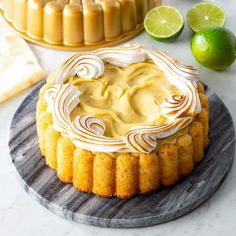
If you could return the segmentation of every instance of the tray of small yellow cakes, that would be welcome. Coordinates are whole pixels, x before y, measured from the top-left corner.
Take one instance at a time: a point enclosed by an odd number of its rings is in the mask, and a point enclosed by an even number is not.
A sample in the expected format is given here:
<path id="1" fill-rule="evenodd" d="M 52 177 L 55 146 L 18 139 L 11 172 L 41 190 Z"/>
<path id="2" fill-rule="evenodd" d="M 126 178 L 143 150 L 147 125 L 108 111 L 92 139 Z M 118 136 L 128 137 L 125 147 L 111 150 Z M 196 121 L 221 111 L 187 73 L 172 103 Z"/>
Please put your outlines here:
<path id="1" fill-rule="evenodd" d="M 105 46 L 112 46 L 126 41 L 134 37 L 143 32 L 143 21 L 146 14 L 149 10 L 160 4 L 160 0 L 83 0 L 5 0 L 0 0 L 0 14 L 7 25 L 11 27 L 18 35 L 31 42 L 50 48 L 75 51 L 82 50 L 89 50 Z"/>
<path id="2" fill-rule="evenodd" d="M 208 199 L 218 188 L 226 176 L 231 166 L 234 155 L 235 139 L 232 118 L 220 98 L 200 82 L 198 72 L 194 67 L 183 65 L 160 50 L 152 49 L 140 44 L 126 44 L 118 47 L 103 48 L 87 53 L 77 53 L 66 61 L 42 83 L 35 88 L 18 109 L 12 121 L 9 142 L 11 158 L 25 190 L 44 206 L 55 213 L 73 221 L 107 227 L 130 227 L 154 225 L 174 219 L 190 212 Z"/>

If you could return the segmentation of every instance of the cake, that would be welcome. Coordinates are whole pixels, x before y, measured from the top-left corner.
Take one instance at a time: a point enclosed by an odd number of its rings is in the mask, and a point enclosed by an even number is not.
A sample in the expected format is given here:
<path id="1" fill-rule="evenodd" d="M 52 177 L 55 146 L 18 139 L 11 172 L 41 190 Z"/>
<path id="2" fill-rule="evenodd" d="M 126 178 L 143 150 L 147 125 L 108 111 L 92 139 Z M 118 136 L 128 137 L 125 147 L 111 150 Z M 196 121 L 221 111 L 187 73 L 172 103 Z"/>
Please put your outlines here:
<path id="1" fill-rule="evenodd" d="M 190 174 L 194 168 L 204 157 L 204 151 L 208 145 L 208 100 L 204 92 L 204 87 L 198 80 L 198 73 L 193 67 L 182 65 L 178 62 L 159 50 L 147 48 L 141 45 L 133 44 L 127 44 L 119 47 L 98 49 L 89 53 L 77 53 L 60 66 L 58 70 L 49 76 L 45 85 L 41 88 L 37 104 L 36 115 L 37 131 L 39 139 L 39 145 L 42 155 L 45 156 L 47 165 L 56 171 L 59 179 L 66 183 L 72 183 L 76 189 L 85 192 L 91 192 L 97 195 L 105 197 L 116 196 L 120 198 L 129 198 L 136 194 L 146 194 L 156 190 L 162 186 L 171 186 Z"/>
<path id="2" fill-rule="evenodd" d="M 0 0 L 1 7 L 5 19 L 24 37 L 32 39 L 38 43 L 46 42 L 49 45 L 62 45 L 74 47 L 82 47 L 85 45 L 100 45 L 104 43 L 111 43 L 115 41 L 119 42 L 123 39 L 128 39 L 130 35 L 134 35 L 142 31 L 142 23 L 147 12 L 156 5 L 155 0 L 69 0 Z"/>

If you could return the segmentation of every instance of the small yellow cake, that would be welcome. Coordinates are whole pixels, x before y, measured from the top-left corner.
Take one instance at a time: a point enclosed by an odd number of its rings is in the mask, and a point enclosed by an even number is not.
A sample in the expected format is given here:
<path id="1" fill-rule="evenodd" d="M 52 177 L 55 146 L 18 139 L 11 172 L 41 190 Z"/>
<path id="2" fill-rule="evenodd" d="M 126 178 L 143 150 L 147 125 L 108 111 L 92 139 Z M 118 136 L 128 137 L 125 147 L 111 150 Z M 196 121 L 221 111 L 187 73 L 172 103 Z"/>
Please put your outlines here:
<path id="1" fill-rule="evenodd" d="M 45 156 L 47 165 L 56 171 L 60 180 L 66 183 L 73 183 L 74 187 L 81 191 L 93 193 L 100 196 L 107 197 L 116 196 L 120 198 L 129 198 L 136 194 L 146 194 L 156 190 L 162 186 L 171 186 L 191 173 L 194 168 L 204 157 L 204 150 L 208 145 L 208 129 L 208 100 L 205 94 L 203 85 L 197 81 L 197 73 L 194 68 L 181 65 L 162 52 L 152 49 L 148 49 L 140 45 L 126 45 L 122 47 L 100 49 L 88 54 L 77 54 L 65 62 L 57 71 L 48 78 L 47 82 L 41 89 L 37 106 L 36 118 L 40 149 L 43 156 Z"/>

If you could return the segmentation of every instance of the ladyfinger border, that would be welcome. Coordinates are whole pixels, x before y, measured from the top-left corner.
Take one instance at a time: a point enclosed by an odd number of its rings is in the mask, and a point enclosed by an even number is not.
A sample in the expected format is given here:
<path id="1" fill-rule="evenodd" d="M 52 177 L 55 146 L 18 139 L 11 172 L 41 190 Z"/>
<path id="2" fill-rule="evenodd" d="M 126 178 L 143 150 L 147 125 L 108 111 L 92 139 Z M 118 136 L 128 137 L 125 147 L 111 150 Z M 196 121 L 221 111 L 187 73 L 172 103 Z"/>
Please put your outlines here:
<path id="1" fill-rule="evenodd" d="M 50 116 L 46 111 L 43 94 L 47 85 L 46 83 L 41 89 L 38 102 L 36 115 L 37 127 L 42 155 L 46 155 L 46 162 L 51 168 L 56 170 L 58 175 L 59 179 L 65 183 L 72 183 L 76 189 L 85 192 L 90 192 L 103 197 L 110 197 L 115 196 L 119 198 L 129 198 L 137 194 L 147 194 L 155 191 L 162 186 L 167 187 L 177 183 L 177 182 L 191 173 L 196 165 L 204 159 L 204 151 L 207 147 L 208 141 L 208 134 L 204 133 L 203 127 L 206 127 L 208 120 L 208 100 L 204 92 L 204 88 L 200 82 L 198 82 L 198 92 L 201 98 L 201 104 L 204 110 L 203 114 L 196 117 L 190 125 L 188 133 L 180 135 L 175 144 L 162 144 L 156 151 L 149 154 L 144 154 L 134 155 L 130 153 L 122 153 L 112 156 L 106 153 L 93 153 L 89 151 L 80 149 L 74 146 L 68 138 L 63 137 L 52 128 Z M 52 136 L 55 140 L 56 144 L 46 145 L 47 141 L 52 142 Z M 207 137 L 207 141 L 203 140 Z M 45 149 L 50 148 L 50 150 Z"/>

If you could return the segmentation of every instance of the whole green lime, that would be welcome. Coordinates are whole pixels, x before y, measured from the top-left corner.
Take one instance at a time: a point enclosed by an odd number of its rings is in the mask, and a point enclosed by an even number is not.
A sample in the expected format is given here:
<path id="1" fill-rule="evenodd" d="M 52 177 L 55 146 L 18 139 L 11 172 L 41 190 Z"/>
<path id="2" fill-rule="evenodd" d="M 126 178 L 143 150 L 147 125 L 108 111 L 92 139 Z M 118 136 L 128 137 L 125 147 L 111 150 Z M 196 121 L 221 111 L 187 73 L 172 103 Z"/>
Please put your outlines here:
<path id="1" fill-rule="evenodd" d="M 192 53 L 197 61 L 204 66 L 210 69 L 215 70 L 223 70 L 230 66 L 234 62 L 236 55 L 236 38 L 232 31 L 222 27 L 209 27 L 203 29 L 196 33 L 192 39 L 191 44 Z"/>

